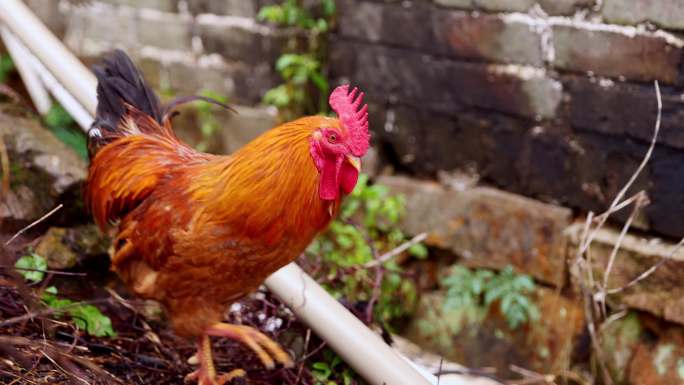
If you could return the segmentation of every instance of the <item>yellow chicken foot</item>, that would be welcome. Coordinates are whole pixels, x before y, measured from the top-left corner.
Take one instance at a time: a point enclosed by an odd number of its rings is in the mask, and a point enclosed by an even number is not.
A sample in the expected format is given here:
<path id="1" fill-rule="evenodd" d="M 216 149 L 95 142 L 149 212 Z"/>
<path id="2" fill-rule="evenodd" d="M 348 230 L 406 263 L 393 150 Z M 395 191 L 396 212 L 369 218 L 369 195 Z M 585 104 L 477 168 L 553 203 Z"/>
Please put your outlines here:
<path id="1" fill-rule="evenodd" d="M 258 356 L 266 368 L 271 369 L 275 368 L 275 361 L 281 364 L 285 367 L 290 368 L 294 365 L 290 355 L 283 350 L 278 344 L 268 337 L 254 328 L 243 325 L 236 325 L 224 323 L 216 323 L 208 328 L 205 332 L 207 335 L 228 338 L 242 343 L 246 345 Z"/>
<path id="2" fill-rule="evenodd" d="M 238 377 L 243 377 L 247 373 L 242 369 L 236 369 L 224 374 L 217 375 L 214 365 L 211 348 L 211 342 L 207 333 L 198 340 L 198 352 L 188 361 L 196 362 L 201 366 L 196 370 L 185 377 L 185 383 L 196 381 L 198 385 L 223 385 Z"/>

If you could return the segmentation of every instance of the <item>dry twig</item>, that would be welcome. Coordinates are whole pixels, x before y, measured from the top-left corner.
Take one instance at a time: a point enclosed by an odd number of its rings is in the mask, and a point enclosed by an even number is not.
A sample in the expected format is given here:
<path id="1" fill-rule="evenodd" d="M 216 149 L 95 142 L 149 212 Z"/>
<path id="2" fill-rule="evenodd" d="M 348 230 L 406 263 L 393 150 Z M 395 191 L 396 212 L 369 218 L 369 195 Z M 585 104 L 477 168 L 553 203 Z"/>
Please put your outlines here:
<path id="1" fill-rule="evenodd" d="M 64 206 L 61 203 L 49 212 L 30 224 L 20 230 L 15 234 L 6 242 L 5 241 L 5 246 L 9 245 L 9 244 L 19 236 L 33 227 L 45 220 L 56 212 Z"/>

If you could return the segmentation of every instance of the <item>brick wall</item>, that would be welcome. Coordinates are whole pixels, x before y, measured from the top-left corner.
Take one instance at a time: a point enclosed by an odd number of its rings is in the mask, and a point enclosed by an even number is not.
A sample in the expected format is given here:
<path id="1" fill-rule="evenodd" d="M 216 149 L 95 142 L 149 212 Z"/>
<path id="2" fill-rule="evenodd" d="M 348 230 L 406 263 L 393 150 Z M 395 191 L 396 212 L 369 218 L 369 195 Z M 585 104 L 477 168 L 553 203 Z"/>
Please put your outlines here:
<path id="1" fill-rule="evenodd" d="M 652 81 L 660 80 L 664 98 L 663 123 L 659 144 L 652 161 L 634 188 L 647 189 L 652 201 L 640 226 L 667 236 L 684 236 L 684 218 L 678 209 L 684 206 L 684 178 L 680 178 L 684 157 L 684 111 L 682 55 L 684 24 L 684 4 L 677 0 L 414 0 L 410 1 L 338 0 L 338 30 L 333 37 L 330 72 L 335 81 L 347 80 L 362 87 L 368 95 L 375 138 L 385 160 L 399 170 L 421 177 L 434 177 L 438 171 L 474 170 L 484 181 L 509 191 L 583 210 L 602 210 L 638 165 L 647 148 L 657 111 Z M 31 4 L 78 55 L 91 62 L 116 45 L 127 49 L 142 65 L 147 76 L 155 86 L 183 94 L 207 88 L 226 95 L 241 104 L 257 104 L 265 91 L 280 81 L 272 68 L 287 33 L 256 22 L 256 12 L 267 0 L 94 0 L 89 7 L 74 6 L 65 0 L 29 0 Z"/>
<path id="2" fill-rule="evenodd" d="M 211 90 L 227 96 L 232 100 L 244 104 L 256 104 L 265 91 L 279 83 L 279 79 L 273 68 L 273 63 L 280 51 L 285 37 L 284 33 L 256 22 L 255 18 L 259 8 L 270 0 L 94 0 L 80 6 L 66 0 L 30 0 L 26 1 L 65 42 L 76 54 L 90 63 L 98 59 L 106 52 L 115 47 L 123 48 L 141 64 L 147 78 L 159 89 L 182 93 Z"/>
<path id="3" fill-rule="evenodd" d="M 605 207 L 638 165 L 651 139 L 656 115 L 656 102 L 652 80 L 659 80 L 663 90 L 664 103 L 662 131 L 654 158 L 635 188 L 647 188 L 652 202 L 646 211 L 644 227 L 669 236 L 684 236 L 684 216 L 680 215 L 684 202 L 684 106 L 681 33 L 684 29 L 684 4 L 679 1 L 617 0 L 475 0 L 389 1 L 340 0 L 339 30 L 333 46 L 333 77 L 347 79 L 365 88 L 372 105 L 372 126 L 385 157 L 401 170 L 420 176 L 433 177 L 440 170 L 474 169 L 485 180 L 507 190 L 577 208 L 599 210 Z"/>

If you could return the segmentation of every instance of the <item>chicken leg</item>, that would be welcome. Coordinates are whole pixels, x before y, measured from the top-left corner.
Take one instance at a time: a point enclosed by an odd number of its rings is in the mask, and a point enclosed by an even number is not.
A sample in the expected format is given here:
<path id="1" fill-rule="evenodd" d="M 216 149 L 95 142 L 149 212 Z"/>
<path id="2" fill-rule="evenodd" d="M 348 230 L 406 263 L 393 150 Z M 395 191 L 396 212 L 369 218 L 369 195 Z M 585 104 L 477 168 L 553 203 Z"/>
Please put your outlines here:
<path id="1" fill-rule="evenodd" d="M 199 339 L 197 355 L 191 360 L 198 362 L 201 367 L 186 377 L 186 381 L 197 381 L 199 385 L 223 385 L 234 378 L 244 376 L 246 372 L 242 369 L 236 369 L 228 373 L 217 375 L 213 362 L 211 347 L 210 336 L 215 336 L 233 339 L 246 345 L 255 352 L 266 368 L 271 369 L 275 368 L 275 363 L 277 362 L 288 368 L 294 366 L 290 356 L 274 341 L 254 328 L 243 325 L 235 325 L 224 323 L 217 323 L 206 329 L 205 334 Z"/>

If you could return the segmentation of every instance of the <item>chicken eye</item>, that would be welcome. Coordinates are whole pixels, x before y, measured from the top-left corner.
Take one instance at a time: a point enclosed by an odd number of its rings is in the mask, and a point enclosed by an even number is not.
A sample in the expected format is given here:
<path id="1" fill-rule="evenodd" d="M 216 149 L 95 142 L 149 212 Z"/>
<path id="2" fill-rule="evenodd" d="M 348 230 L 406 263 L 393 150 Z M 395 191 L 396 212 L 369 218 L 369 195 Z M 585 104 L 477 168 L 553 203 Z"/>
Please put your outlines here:
<path id="1" fill-rule="evenodd" d="M 328 135 L 328 139 L 329 143 L 333 144 L 336 143 L 337 139 L 337 135 L 333 133 L 332 133 Z"/>

